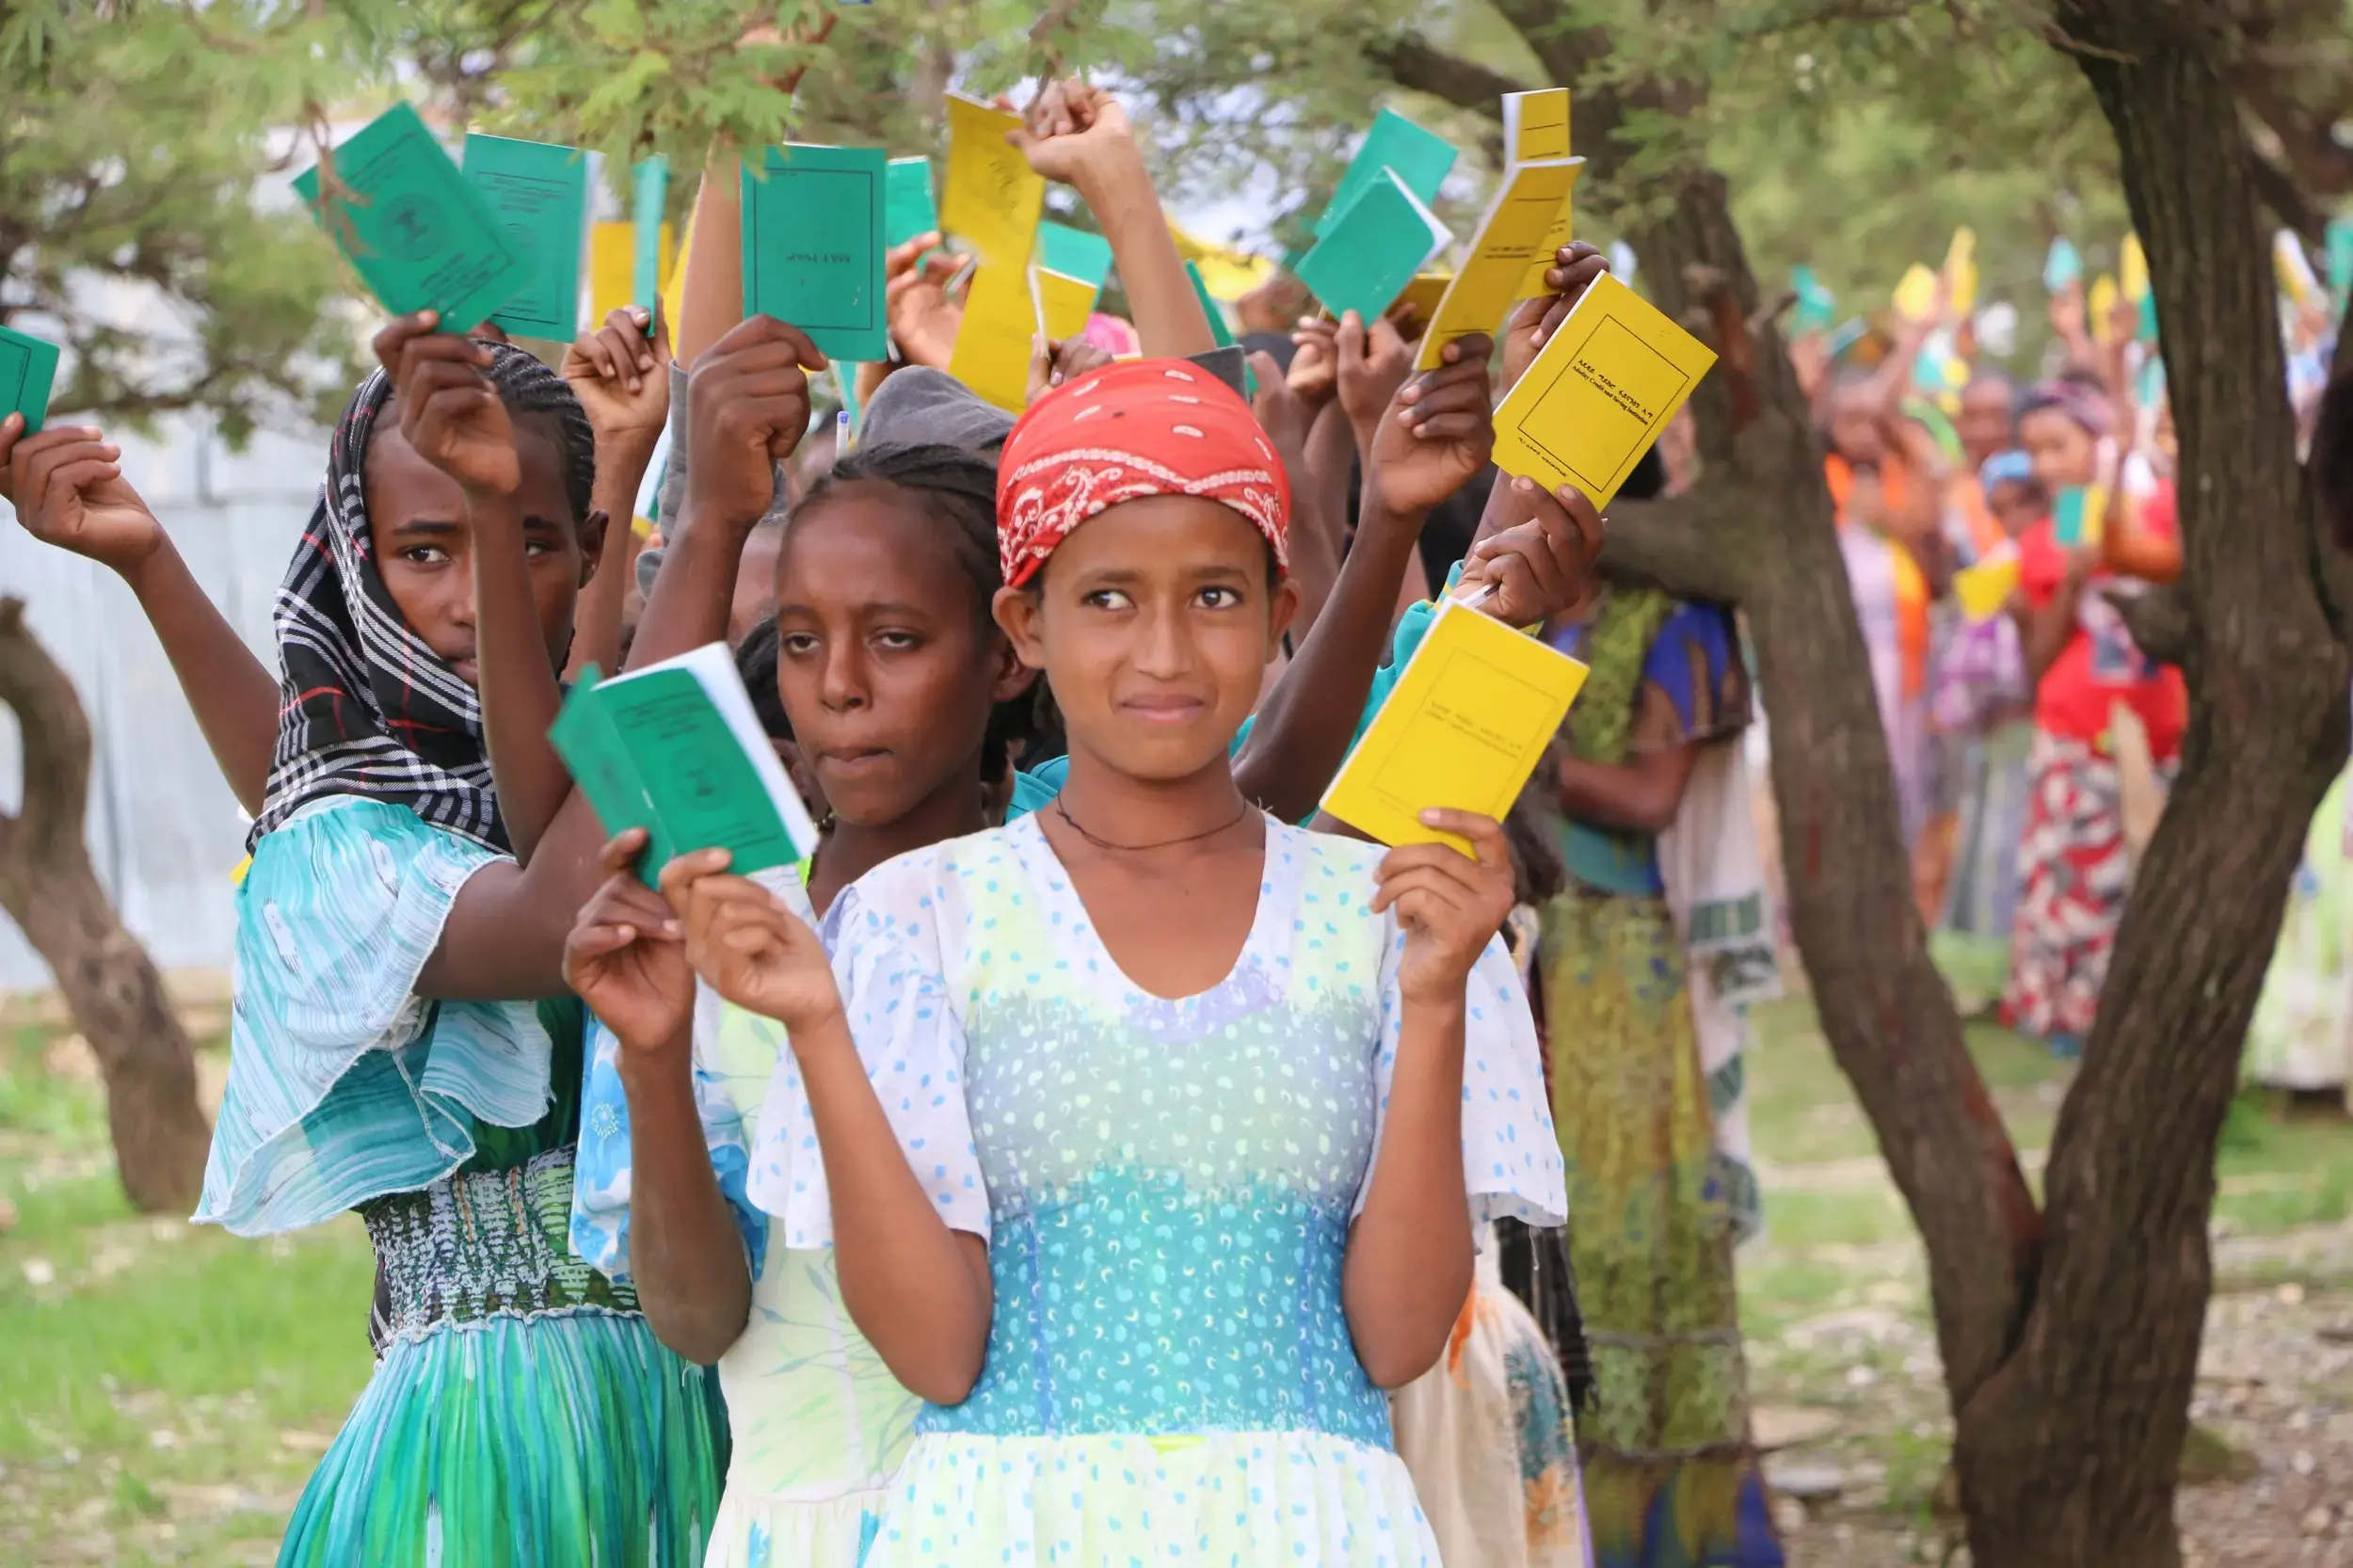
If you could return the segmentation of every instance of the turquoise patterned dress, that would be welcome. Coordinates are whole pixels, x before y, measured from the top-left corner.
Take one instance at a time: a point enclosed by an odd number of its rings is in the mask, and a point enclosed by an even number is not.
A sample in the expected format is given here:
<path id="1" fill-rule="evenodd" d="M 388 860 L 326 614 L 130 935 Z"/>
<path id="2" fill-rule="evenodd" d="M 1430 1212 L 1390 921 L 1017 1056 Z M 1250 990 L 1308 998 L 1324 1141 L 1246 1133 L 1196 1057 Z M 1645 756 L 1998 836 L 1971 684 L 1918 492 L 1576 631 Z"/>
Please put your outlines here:
<path id="1" fill-rule="evenodd" d="M 925 1409 L 869 1556 L 868 1568 L 1159 1560 L 1340 1568 L 1436 1564 L 1436 1549 L 1391 1437 L 1388 1400 L 1356 1361 L 1340 1296 L 1345 1245 L 1376 1152 L 1401 1016 L 1395 973 L 1404 936 L 1368 904 L 1380 848 L 1268 823 L 1265 874 L 1253 928 L 1231 974 L 1201 994 L 1176 1001 L 1144 993 L 1113 963 L 1034 818 L 892 860 L 838 899 L 824 924 L 856 1044 L 904 1147 L 951 1225 L 988 1240 L 996 1303 L 984 1371 L 967 1400 Z M 1464 1110 L 1465 1169 L 1475 1217 L 1560 1223 L 1562 1183 L 1527 998 L 1498 940 L 1471 977 Z M 780 1059 L 753 1150 L 750 1192 L 794 1249 L 831 1244 L 831 1208 L 807 1097 L 790 1052 Z"/>
<path id="2" fill-rule="evenodd" d="M 313 802 L 261 839 L 240 892 L 231 1067 L 197 1218 L 247 1237 L 280 1233 L 360 1210 L 378 1256 L 385 1343 L 373 1378 L 296 1506 L 279 1562 L 307 1568 L 524 1568 L 593 1563 L 604 1568 L 696 1568 L 703 1557 L 726 1460 L 726 1426 L 712 1378 L 657 1343 L 628 1290 L 587 1267 L 568 1246 L 582 1063 L 582 1010 L 577 1002 L 432 1002 L 413 991 L 464 881 L 498 856 L 399 807 L 355 795 Z"/>

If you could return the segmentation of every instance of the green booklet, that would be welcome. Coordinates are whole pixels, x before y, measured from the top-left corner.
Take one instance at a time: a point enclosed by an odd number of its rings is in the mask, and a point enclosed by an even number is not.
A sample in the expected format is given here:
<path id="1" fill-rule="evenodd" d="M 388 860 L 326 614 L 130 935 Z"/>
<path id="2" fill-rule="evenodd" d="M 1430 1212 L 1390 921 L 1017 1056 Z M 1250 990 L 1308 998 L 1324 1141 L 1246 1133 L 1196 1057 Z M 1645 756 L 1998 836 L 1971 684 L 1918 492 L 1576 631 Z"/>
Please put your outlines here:
<path id="1" fill-rule="evenodd" d="M 568 147 L 469 133 L 463 147 L 463 174 L 496 214 L 512 244 L 530 261 L 530 281 L 489 318 L 511 335 L 568 343 L 577 335 L 582 256 L 586 234 L 588 166 L 584 153 Z"/>
<path id="2" fill-rule="evenodd" d="M 1313 233 L 1321 240 L 1368 187 L 1377 183 L 1384 169 L 1391 170 L 1424 205 L 1435 200 L 1444 180 L 1458 157 L 1457 151 L 1441 137 L 1392 110 L 1384 109 L 1377 117 L 1341 179 L 1327 208 L 1317 222 Z"/>
<path id="3" fill-rule="evenodd" d="M 1295 274 L 1337 318 L 1353 309 L 1369 323 L 1386 311 L 1403 290 L 1451 242 L 1450 232 L 1394 171 L 1384 168 L 1299 263 Z"/>
<path id="4" fill-rule="evenodd" d="M 693 851 L 718 847 L 731 852 L 731 872 L 744 875 L 805 860 L 816 849 L 817 832 L 760 725 L 728 648 L 715 642 L 682 656 L 604 680 L 590 667 L 568 696 L 550 735 L 610 836 L 643 827 L 650 837 L 640 872 L 650 886 L 672 858 Z"/>
<path id="5" fill-rule="evenodd" d="M 1107 280 L 1113 260 L 1109 240 L 1101 235 L 1050 221 L 1040 222 L 1034 258 L 1040 269 L 1079 280 L 1099 290 Z"/>
<path id="6" fill-rule="evenodd" d="M 442 330 L 470 332 L 530 284 L 533 265 L 510 240 L 503 224 L 410 106 L 403 103 L 383 114 L 335 150 L 332 162 L 337 188 L 323 199 L 316 167 L 296 178 L 296 190 L 388 312 L 400 315 L 430 308 L 439 312 Z"/>
<path id="7" fill-rule="evenodd" d="M 762 313 L 803 329 L 821 351 L 835 360 L 879 361 L 888 357 L 884 284 L 884 216 L 888 160 L 880 150 L 792 144 L 769 149 L 760 170 L 746 166 L 742 172 L 742 238 L 745 317 Z"/>
<path id="8" fill-rule="evenodd" d="M 58 347 L 41 340 L 0 327 L 0 418 L 12 411 L 24 415 L 26 436 L 40 431 L 43 425 L 59 357 Z"/>
<path id="9" fill-rule="evenodd" d="M 938 231 L 939 225 L 932 166 L 928 157 L 893 158 L 888 163 L 886 193 L 886 244 L 894 248 L 923 234 Z"/>

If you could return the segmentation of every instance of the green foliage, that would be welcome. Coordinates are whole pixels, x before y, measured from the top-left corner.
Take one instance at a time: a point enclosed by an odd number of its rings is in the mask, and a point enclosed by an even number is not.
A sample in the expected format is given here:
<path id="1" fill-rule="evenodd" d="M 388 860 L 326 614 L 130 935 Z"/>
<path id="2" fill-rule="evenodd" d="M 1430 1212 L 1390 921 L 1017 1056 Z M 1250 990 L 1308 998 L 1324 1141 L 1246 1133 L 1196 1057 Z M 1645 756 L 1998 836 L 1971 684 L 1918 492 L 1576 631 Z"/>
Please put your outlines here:
<path id="1" fill-rule="evenodd" d="M 334 307 L 346 283 L 338 262 L 297 208 L 265 209 L 252 199 L 257 180 L 285 154 L 285 126 L 300 123 L 310 90 L 347 71 L 334 55 L 299 46 L 321 36 L 305 25 L 278 36 L 253 12 L 225 3 L 204 7 L 123 6 L 109 19 L 86 7 L 18 6 L 0 16 L 0 320 L 64 344 L 72 367 L 55 400 L 61 409 L 90 412 L 105 424 L 139 427 L 162 412 L 209 410 L 229 440 L 241 440 L 262 421 L 329 412 L 349 381 L 357 337 Z M 277 69 L 297 56 L 312 63 Z"/>

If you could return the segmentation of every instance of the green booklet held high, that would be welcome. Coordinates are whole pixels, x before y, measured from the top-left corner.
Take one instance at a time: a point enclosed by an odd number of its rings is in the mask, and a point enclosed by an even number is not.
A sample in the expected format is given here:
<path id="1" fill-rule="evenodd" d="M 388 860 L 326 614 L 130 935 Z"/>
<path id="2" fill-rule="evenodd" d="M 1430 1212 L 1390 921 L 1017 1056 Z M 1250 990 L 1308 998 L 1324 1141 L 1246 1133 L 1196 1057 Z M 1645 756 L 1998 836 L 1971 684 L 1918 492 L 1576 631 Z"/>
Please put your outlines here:
<path id="1" fill-rule="evenodd" d="M 765 314 L 801 328 L 820 350 L 835 360 L 879 361 L 888 357 L 884 276 L 887 158 L 880 150 L 794 144 L 768 149 L 760 168 L 744 168 L 740 177 L 744 316 Z"/>
<path id="2" fill-rule="evenodd" d="M 650 840 L 639 867 L 646 882 L 656 885 L 663 868 L 680 855 L 714 847 L 730 851 L 733 873 L 744 875 L 802 861 L 816 849 L 817 832 L 756 715 L 750 697 L 725 644 L 713 643 L 674 659 L 601 681 L 591 668 L 571 692 L 550 734 L 609 835 L 644 827 Z"/>
<path id="3" fill-rule="evenodd" d="M 504 226 L 411 107 L 396 104 L 333 151 L 331 188 L 322 191 L 319 168 L 310 168 L 293 182 L 299 195 L 389 312 L 403 314 L 430 308 L 440 313 L 441 331 L 467 333 L 533 284 L 533 261 L 515 246 Z"/>

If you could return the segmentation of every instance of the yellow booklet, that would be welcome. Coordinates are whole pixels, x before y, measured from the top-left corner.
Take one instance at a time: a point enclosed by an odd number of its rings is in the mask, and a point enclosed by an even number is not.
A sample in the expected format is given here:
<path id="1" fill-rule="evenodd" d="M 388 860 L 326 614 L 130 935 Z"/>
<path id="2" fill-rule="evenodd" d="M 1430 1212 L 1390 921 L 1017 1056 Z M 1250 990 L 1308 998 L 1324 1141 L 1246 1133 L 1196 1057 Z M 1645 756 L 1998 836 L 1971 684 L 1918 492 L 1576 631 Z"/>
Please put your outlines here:
<path id="1" fill-rule="evenodd" d="M 1324 794 L 1321 808 L 1329 814 L 1388 845 L 1443 841 L 1469 853 L 1468 841 L 1422 825 L 1418 813 L 1433 808 L 1449 808 L 1502 819 L 1528 782 L 1587 677 L 1587 665 L 1450 598 L 1443 604 L 1383 706 Z"/>
<path id="2" fill-rule="evenodd" d="M 1993 556 L 1979 564 L 1956 570 L 1951 581 L 1964 618 L 1974 623 L 1988 620 L 2001 614 L 2019 586 L 2022 568 L 2015 554 L 2004 552 Z"/>
<path id="3" fill-rule="evenodd" d="M 1031 271 L 1025 265 L 1001 264 L 985 260 L 975 272 L 965 296 L 964 309 L 948 373 L 990 405 L 1018 415 L 1026 407 L 1030 360 L 1043 309 L 1030 284 Z"/>
<path id="4" fill-rule="evenodd" d="M 1049 341 L 1061 343 L 1082 334 L 1099 296 L 1096 286 L 1076 278 L 1033 266 L 1032 270 L 1037 291 L 1037 312 Z"/>
<path id="5" fill-rule="evenodd" d="M 1923 264 L 1914 263 L 1908 270 L 1894 292 L 1893 304 L 1899 316 L 1910 321 L 1924 321 L 1935 312 L 1939 276 Z"/>
<path id="6" fill-rule="evenodd" d="M 1006 133 L 1021 125 L 1021 117 L 952 93 L 946 98 L 950 152 L 939 204 L 940 225 L 989 262 L 1006 264 L 1017 270 L 1029 262 L 1043 208 L 1045 183 L 1030 167 L 1024 153 L 1005 141 Z"/>
<path id="7" fill-rule="evenodd" d="M 1568 88 L 1555 88 L 1504 95 L 1502 102 L 1505 131 L 1504 140 L 1512 165 L 1569 159 L 1572 155 L 1570 118 L 1571 101 Z M 1573 239 L 1573 201 L 1564 198 L 1541 246 L 1538 258 L 1522 281 L 1516 297 L 1522 300 L 1540 296 L 1549 292 L 1544 277 L 1558 250 Z"/>
<path id="8" fill-rule="evenodd" d="M 1604 273 L 1586 292 L 1496 412 L 1495 464 L 1506 473 L 1531 478 L 1550 490 L 1573 484 L 1598 508 L 1607 507 L 1635 466 L 1715 361 L 1717 355 L 1611 274 Z"/>
<path id="9" fill-rule="evenodd" d="M 1400 294 L 1391 311 L 1404 311 L 1426 329 L 1434 318 L 1436 311 L 1453 280 L 1452 274 L 1433 272 L 1417 275 Z"/>
<path id="10" fill-rule="evenodd" d="M 1475 233 L 1468 255 L 1440 301 L 1421 340 L 1416 367 L 1426 372 L 1440 367 L 1444 345 L 1467 335 L 1497 333 L 1513 307 L 1525 279 L 1546 256 L 1545 245 L 1558 216 L 1566 209 L 1583 160 L 1572 159 L 1513 166 L 1507 173 Z"/>

